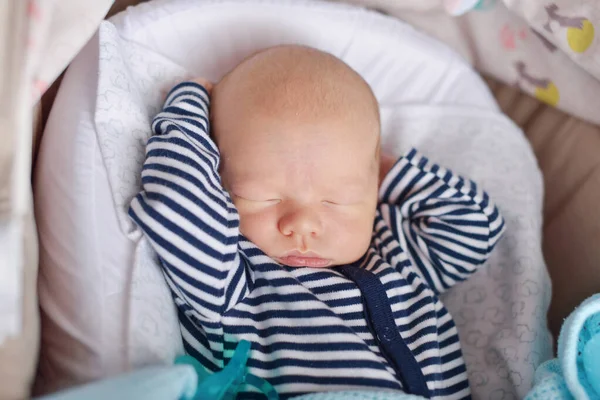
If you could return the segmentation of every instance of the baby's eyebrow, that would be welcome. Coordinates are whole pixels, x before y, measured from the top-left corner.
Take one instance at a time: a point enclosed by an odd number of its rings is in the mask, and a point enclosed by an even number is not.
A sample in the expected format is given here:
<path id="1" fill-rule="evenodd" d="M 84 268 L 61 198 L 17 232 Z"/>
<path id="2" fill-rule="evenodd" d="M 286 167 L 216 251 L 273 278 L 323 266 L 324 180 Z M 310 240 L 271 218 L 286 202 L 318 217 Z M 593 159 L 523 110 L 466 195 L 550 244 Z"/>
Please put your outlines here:
<path id="1" fill-rule="evenodd" d="M 350 180 L 346 180 L 348 181 L 341 180 L 339 181 L 342 186 L 343 184 L 345 188 L 349 190 L 355 189 L 359 190 L 364 188 L 366 181 L 366 179 L 354 179 Z"/>
<path id="2" fill-rule="evenodd" d="M 359 194 L 363 194 L 365 190 L 366 186 L 366 181 L 358 180 L 355 179 L 351 181 L 334 180 L 335 183 L 330 186 L 330 189 L 341 192 L 345 195 Z"/>
<path id="3" fill-rule="evenodd" d="M 235 192 L 268 192 L 274 189 L 268 185 L 267 182 L 261 181 L 263 182 L 249 181 L 241 181 L 239 182 L 234 182 L 229 185 L 229 189 Z"/>

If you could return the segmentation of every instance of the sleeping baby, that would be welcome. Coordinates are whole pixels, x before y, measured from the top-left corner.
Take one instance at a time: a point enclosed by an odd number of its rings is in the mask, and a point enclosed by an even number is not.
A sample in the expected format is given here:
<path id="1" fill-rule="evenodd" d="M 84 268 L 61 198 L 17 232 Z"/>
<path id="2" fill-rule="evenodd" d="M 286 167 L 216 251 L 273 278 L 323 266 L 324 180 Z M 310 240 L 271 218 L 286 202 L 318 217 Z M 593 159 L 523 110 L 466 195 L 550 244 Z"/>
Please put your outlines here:
<path id="1" fill-rule="evenodd" d="M 466 278 L 485 262 L 503 232 L 504 223 L 496 207 L 478 186 L 429 161 L 414 149 L 391 163 L 381 155 L 379 105 L 367 83 L 347 65 L 331 55 L 306 47 L 282 46 L 262 51 L 243 61 L 214 86 L 202 79 L 177 84 L 168 95 L 163 109 L 154 119 L 142 174 L 142 190 L 131 203 L 130 214 L 155 249 L 178 308 L 185 350 L 211 371 L 223 369 L 240 339 L 252 343 L 247 371 L 270 382 L 283 399 L 307 393 L 340 390 L 396 390 L 431 398 L 463 399 L 471 396 L 455 324 L 438 295 Z M 248 387 L 239 398 L 261 398 L 259 393 Z"/>

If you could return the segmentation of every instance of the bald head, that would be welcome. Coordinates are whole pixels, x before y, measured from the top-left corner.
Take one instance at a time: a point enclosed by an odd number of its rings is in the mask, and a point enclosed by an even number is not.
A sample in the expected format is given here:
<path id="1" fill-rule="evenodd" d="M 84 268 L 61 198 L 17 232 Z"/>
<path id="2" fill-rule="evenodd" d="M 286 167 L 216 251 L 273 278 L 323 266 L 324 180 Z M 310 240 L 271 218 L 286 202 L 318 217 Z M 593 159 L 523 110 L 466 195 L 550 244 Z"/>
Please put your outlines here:
<path id="1" fill-rule="evenodd" d="M 262 51 L 246 59 L 225 76 L 216 86 L 213 91 L 212 110 L 214 133 L 218 141 L 222 133 L 230 131 L 227 122 L 234 114 L 236 119 L 259 116 L 284 119 L 290 123 L 301 121 L 315 121 L 336 118 L 355 119 L 357 124 L 366 127 L 361 134 L 379 137 L 379 111 L 377 102 L 368 84 L 358 74 L 342 61 L 327 53 L 311 48 L 299 46 L 279 46 Z"/>

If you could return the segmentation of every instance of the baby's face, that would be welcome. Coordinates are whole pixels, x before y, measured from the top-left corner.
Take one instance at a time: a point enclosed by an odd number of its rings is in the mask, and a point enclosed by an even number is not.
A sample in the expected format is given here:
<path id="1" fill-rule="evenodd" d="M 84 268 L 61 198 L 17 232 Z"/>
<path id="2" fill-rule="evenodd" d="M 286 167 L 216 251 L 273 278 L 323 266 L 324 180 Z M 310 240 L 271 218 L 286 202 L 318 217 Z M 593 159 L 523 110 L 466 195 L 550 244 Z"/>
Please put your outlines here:
<path id="1" fill-rule="evenodd" d="M 361 127 L 348 120 L 299 121 L 256 115 L 252 118 L 237 121 L 240 131 L 219 142 L 223 158 L 222 179 L 240 215 L 241 232 L 271 258 L 285 265 L 321 267 L 351 263 L 362 256 L 370 245 L 377 199 L 378 174 L 377 143 L 371 137 L 354 132 Z"/>
<path id="2" fill-rule="evenodd" d="M 239 213 L 241 233 L 273 259 L 288 266 L 322 267 L 347 264 L 358 260 L 367 250 L 371 239 L 377 200 L 379 153 L 379 119 L 376 101 L 366 83 L 340 61 L 322 53 L 301 48 L 279 48 L 238 67 L 231 75 L 215 87 L 212 106 L 212 127 L 221 155 L 220 171 L 224 187 L 228 190 Z"/>

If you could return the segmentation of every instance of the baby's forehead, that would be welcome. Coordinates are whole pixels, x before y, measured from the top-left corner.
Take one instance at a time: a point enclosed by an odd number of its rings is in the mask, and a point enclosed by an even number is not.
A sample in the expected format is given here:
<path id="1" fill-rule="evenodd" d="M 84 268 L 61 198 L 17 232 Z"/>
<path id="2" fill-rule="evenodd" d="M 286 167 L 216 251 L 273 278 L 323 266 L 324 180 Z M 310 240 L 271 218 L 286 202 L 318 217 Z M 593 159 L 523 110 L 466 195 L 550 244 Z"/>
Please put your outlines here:
<path id="1" fill-rule="evenodd" d="M 223 154 L 234 158 L 225 164 L 236 164 L 236 174 L 242 174 L 244 169 L 252 165 L 257 174 L 264 167 L 268 173 L 279 170 L 285 162 L 288 170 L 293 169 L 294 165 L 287 165 L 286 161 L 295 160 L 298 171 L 317 165 L 333 173 L 338 168 L 351 169 L 355 167 L 367 168 L 376 156 L 379 140 L 379 115 L 377 103 L 369 87 L 360 76 L 341 61 L 330 55 L 311 49 L 291 47 L 269 51 L 241 65 L 217 85 L 213 98 L 212 125 L 218 145 Z"/>
<path id="2" fill-rule="evenodd" d="M 284 167 L 266 174 L 259 169 L 248 169 L 238 174 L 229 174 L 226 179 L 228 189 L 232 190 L 235 194 L 250 198 L 275 197 L 283 196 L 290 198 L 298 198 L 307 196 L 323 198 L 339 198 L 343 195 L 345 199 L 360 197 L 367 193 L 377 178 L 377 174 L 369 174 L 368 168 L 352 171 L 339 165 L 339 168 L 325 169 L 318 171 L 307 169 L 304 173 L 296 174 L 287 174 Z"/>
<path id="3" fill-rule="evenodd" d="M 288 185 L 299 190 L 308 187 L 327 193 L 345 188 L 350 191 L 362 190 L 371 183 L 372 179 L 376 179 L 378 162 L 376 158 L 374 145 L 367 146 L 345 142 L 311 146 L 305 146 L 301 143 L 279 140 L 273 145 L 260 142 L 248 147 L 238 146 L 232 151 L 225 152 L 226 161 L 222 170 L 231 184 L 249 190 L 273 190 Z"/>

